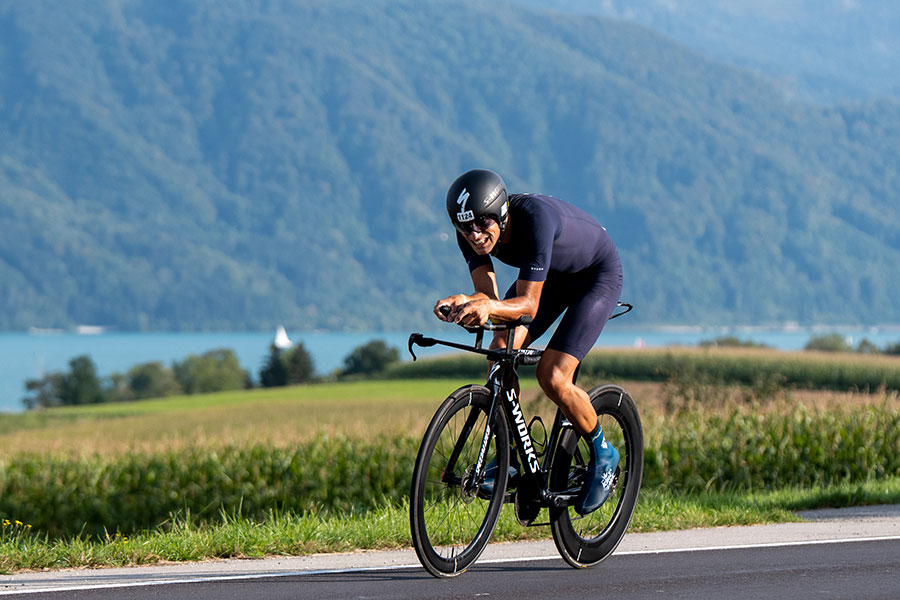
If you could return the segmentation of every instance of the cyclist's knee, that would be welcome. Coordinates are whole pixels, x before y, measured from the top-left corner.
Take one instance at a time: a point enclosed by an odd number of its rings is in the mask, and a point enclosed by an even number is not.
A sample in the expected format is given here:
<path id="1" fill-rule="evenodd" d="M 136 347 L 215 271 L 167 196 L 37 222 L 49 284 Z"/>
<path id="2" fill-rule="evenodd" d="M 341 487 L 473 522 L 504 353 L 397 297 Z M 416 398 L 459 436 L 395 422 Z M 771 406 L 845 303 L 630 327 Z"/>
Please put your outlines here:
<path id="1" fill-rule="evenodd" d="M 572 384 L 571 375 L 563 368 L 559 365 L 554 363 L 542 360 L 537 367 L 536 376 L 542 389 L 552 400 L 556 401 L 562 397 L 568 386 Z"/>

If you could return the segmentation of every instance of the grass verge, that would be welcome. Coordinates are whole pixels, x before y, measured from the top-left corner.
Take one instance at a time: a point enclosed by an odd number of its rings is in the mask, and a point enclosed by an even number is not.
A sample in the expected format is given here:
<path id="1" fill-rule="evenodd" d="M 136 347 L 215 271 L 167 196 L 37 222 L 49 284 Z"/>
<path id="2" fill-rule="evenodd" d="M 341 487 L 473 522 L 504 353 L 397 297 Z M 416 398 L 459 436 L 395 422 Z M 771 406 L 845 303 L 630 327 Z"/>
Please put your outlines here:
<path id="1" fill-rule="evenodd" d="M 28 570 L 157 564 L 166 562 L 232 558 L 258 558 L 275 555 L 296 555 L 361 550 L 405 548 L 410 545 L 407 504 L 399 503 L 361 514 L 301 515 L 271 513 L 260 522 L 222 514 L 219 522 L 195 526 L 189 518 L 176 518 L 164 527 L 130 536 L 109 535 L 103 540 L 80 535 L 59 540 L 34 534 L 27 523 L 3 521 L 0 533 L 0 574 Z M 859 484 L 759 492 L 729 492 L 690 494 L 674 494 L 659 490 L 642 492 L 630 531 L 636 532 L 799 521 L 796 510 L 857 505 L 900 503 L 900 477 Z M 493 541 L 549 538 L 549 527 L 522 528 L 517 523 L 508 505 L 503 510 Z"/>

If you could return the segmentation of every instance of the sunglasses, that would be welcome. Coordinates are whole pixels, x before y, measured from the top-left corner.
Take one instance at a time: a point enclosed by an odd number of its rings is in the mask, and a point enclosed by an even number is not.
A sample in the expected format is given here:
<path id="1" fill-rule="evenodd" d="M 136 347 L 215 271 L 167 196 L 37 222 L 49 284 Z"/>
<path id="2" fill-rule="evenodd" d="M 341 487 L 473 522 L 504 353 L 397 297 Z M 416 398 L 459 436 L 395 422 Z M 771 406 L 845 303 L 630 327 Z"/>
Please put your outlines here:
<path id="1" fill-rule="evenodd" d="M 458 223 L 457 228 L 465 235 L 469 235 L 476 231 L 484 231 L 496 223 L 496 220 L 488 216 L 480 216 L 471 221 Z"/>

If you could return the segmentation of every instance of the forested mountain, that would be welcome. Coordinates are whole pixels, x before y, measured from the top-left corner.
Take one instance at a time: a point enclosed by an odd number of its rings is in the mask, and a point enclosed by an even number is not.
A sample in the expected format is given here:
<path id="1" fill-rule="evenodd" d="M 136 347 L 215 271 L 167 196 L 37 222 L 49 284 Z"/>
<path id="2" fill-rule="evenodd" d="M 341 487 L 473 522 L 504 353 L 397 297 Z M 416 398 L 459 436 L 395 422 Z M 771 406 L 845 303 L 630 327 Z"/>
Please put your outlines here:
<path id="1" fill-rule="evenodd" d="M 635 323 L 900 322 L 900 223 L 898 219 L 900 104 L 888 102 L 830 108 L 790 102 L 767 80 L 719 63 L 638 26 L 592 16 L 555 13 L 516 5 L 406 0 L 270 2 L 122 0 L 64 3 L 33 0 L 0 6 L 0 329 L 96 323 L 128 329 L 257 329 L 284 323 L 294 329 L 404 329 L 423 325 L 437 296 L 470 288 L 442 206 L 446 187 L 459 172 L 478 165 L 501 171 L 513 191 L 542 191 L 580 204 L 604 223 L 620 247 Z"/>
<path id="2" fill-rule="evenodd" d="M 779 88 L 790 97 L 828 104 L 843 101 L 863 101 L 889 97 L 900 99 L 900 7 L 894 0 L 741 0 L 605 0 L 514 0 L 529 6 L 578 14 L 607 16 L 641 24 L 717 59 L 758 71 L 775 80 Z"/>

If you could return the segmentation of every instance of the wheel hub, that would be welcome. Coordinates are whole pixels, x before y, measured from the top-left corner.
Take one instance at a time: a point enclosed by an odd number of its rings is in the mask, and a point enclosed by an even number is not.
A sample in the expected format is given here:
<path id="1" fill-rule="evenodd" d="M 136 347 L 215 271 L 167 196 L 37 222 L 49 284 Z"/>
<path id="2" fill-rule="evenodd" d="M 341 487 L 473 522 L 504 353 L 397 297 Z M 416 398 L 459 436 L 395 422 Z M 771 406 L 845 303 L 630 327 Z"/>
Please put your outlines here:
<path id="1" fill-rule="evenodd" d="M 478 486 L 475 481 L 474 473 L 475 469 L 475 465 L 470 465 L 466 470 L 463 476 L 459 487 L 460 497 L 464 504 L 469 504 L 474 501 L 477 495 Z"/>

